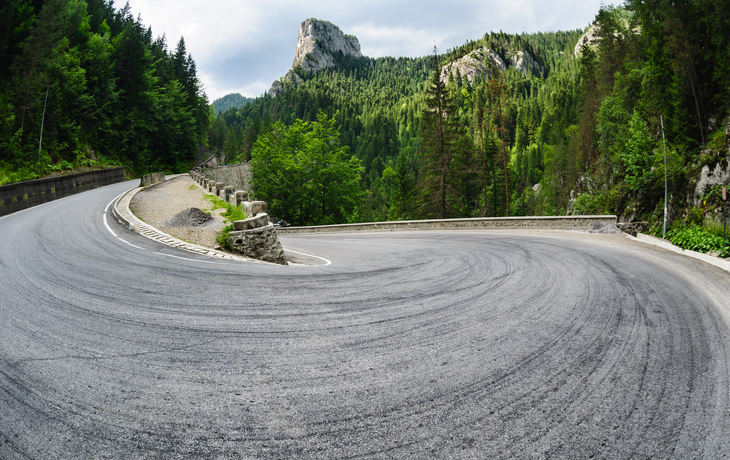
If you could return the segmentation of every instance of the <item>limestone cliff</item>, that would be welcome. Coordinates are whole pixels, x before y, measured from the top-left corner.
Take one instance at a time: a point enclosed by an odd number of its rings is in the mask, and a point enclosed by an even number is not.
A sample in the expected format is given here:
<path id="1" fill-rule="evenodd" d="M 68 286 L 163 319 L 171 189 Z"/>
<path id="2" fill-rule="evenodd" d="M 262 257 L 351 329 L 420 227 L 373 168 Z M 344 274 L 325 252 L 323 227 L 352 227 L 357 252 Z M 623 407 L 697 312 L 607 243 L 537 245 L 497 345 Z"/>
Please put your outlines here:
<path id="1" fill-rule="evenodd" d="M 447 83 L 451 75 L 460 75 L 462 79 L 466 77 L 470 84 L 473 84 L 474 79 L 477 75 L 484 76 L 489 76 L 491 73 L 491 67 L 494 66 L 503 72 L 507 68 L 501 57 L 494 51 L 485 47 L 481 47 L 471 52 L 459 59 L 447 64 L 442 67 L 440 77 L 443 82 Z"/>
<path id="2" fill-rule="evenodd" d="M 340 51 L 344 55 L 362 56 L 358 39 L 352 35 L 346 35 L 335 25 L 329 22 L 311 18 L 302 22 L 299 29 L 298 38 L 292 68 L 296 68 L 299 64 L 307 72 L 315 71 L 335 65 L 334 55 Z"/>
<path id="3" fill-rule="evenodd" d="M 336 65 L 336 57 L 339 52 L 344 56 L 362 57 L 359 40 L 354 35 L 346 35 L 335 25 L 327 21 L 310 18 L 302 22 L 299 29 L 297 44 L 291 69 L 300 69 L 305 72 L 313 72 Z M 283 82 L 292 82 L 297 85 L 300 81 L 300 76 L 290 69 L 283 78 Z M 274 81 L 268 95 L 275 96 L 282 88 L 282 81 Z"/>
<path id="4" fill-rule="evenodd" d="M 457 71 L 461 78 L 467 77 L 469 84 L 473 84 L 474 80 L 477 75 L 489 77 L 493 66 L 497 68 L 502 72 L 508 68 L 504 61 L 496 52 L 485 47 L 480 47 L 457 60 L 450 62 L 442 67 L 440 77 L 443 82 L 448 82 L 451 75 L 457 76 Z M 526 75 L 529 71 L 534 75 L 543 76 L 545 69 L 526 51 L 519 51 L 507 56 L 510 63 L 509 68 L 513 68 L 520 71 Z"/>
<path id="5" fill-rule="evenodd" d="M 600 37 L 598 34 L 598 28 L 597 24 L 592 24 L 588 29 L 579 39 L 574 49 L 574 56 L 580 55 L 582 46 L 587 45 L 593 48 L 597 46 Z"/>
<path id="6" fill-rule="evenodd" d="M 527 51 L 517 51 L 509 56 L 510 62 L 510 67 L 520 71 L 521 72 L 526 75 L 530 72 L 534 75 L 544 76 L 544 68 L 537 62 L 533 58 Z"/>

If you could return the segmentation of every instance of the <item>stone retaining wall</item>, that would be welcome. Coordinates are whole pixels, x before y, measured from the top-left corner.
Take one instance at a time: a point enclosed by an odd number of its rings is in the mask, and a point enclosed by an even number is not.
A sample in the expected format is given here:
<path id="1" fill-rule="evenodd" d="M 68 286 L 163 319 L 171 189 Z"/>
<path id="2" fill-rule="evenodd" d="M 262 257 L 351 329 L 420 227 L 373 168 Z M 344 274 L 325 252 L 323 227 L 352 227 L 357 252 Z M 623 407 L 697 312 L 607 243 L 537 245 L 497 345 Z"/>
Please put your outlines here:
<path id="1" fill-rule="evenodd" d="M 97 170 L 8 184 L 0 186 L 0 217 L 14 212 L 77 193 L 120 182 L 126 180 L 124 167 L 109 169 Z"/>
<path id="2" fill-rule="evenodd" d="M 611 215 L 601 216 L 549 216 L 527 217 L 479 218 L 399 221 L 369 223 L 298 227 L 278 227 L 277 232 L 282 234 L 291 233 L 324 233 L 347 232 L 392 231 L 416 230 L 477 229 L 539 229 L 562 230 L 588 230 L 595 222 L 602 222 L 612 225 L 616 225 L 618 217 Z"/>
<path id="3" fill-rule="evenodd" d="M 205 168 L 204 171 L 195 171 L 210 180 L 222 182 L 232 187 L 236 190 L 244 190 L 249 191 L 251 190 L 250 185 L 251 178 L 250 165 L 247 163 L 241 163 L 239 164 L 229 165 L 212 168 Z"/>

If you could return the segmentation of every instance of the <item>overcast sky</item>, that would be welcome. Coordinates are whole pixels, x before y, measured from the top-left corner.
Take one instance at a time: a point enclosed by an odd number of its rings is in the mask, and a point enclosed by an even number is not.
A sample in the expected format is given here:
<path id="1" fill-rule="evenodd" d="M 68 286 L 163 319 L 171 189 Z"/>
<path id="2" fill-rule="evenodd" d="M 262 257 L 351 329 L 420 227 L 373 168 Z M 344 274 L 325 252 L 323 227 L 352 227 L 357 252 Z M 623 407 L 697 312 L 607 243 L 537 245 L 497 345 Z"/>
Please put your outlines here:
<path id="1" fill-rule="evenodd" d="M 155 37 L 165 34 L 170 50 L 174 50 L 181 36 L 185 38 L 187 49 L 196 62 L 198 75 L 210 102 L 227 94 L 237 92 L 249 97 L 257 97 L 267 91 L 273 81 L 284 75 L 291 68 L 300 22 L 311 17 L 332 22 L 345 33 L 355 35 L 359 40 L 363 54 L 370 57 L 393 56 L 419 57 L 429 53 L 435 43 L 441 52 L 481 37 L 488 31 L 502 31 L 512 33 L 582 29 L 590 24 L 600 8 L 601 0 L 453 0 L 449 1 L 387 0 L 353 1 L 343 0 L 271 0 L 265 1 L 243 0 L 129 0 L 133 16 L 141 15 L 143 24 L 150 26 Z M 126 0 L 115 0 L 115 8 L 121 8 Z M 623 2 L 607 0 L 605 4 L 619 4 Z"/>

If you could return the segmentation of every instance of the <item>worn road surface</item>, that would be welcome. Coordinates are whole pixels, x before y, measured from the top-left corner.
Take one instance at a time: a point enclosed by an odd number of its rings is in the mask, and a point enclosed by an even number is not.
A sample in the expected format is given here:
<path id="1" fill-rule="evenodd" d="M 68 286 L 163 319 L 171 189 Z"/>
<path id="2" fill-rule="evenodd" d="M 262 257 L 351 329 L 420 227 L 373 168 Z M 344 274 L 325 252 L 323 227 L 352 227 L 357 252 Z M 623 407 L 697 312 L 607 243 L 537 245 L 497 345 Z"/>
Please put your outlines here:
<path id="1" fill-rule="evenodd" d="M 0 218 L 0 459 L 189 458 L 719 458 L 730 456 L 730 275 L 714 267 L 621 237 L 564 232 L 502 231 L 401 232 L 280 237 L 284 247 L 330 260 L 331 265 L 286 267 L 256 263 L 229 263 L 172 249 L 126 230 L 114 220 L 106 204 L 133 184 L 123 182 Z"/>

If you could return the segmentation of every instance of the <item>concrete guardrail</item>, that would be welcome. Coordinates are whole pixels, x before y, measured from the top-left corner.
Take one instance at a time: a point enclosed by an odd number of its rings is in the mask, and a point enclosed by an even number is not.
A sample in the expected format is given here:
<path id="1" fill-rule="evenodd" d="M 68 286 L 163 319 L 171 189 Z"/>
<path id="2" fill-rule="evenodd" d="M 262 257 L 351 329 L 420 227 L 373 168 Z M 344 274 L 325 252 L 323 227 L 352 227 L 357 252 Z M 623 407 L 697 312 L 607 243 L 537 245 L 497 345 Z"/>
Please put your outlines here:
<path id="1" fill-rule="evenodd" d="M 78 193 L 100 187 L 120 182 L 126 180 L 124 167 L 97 170 L 7 184 L 0 186 L 0 217 L 24 209 Z"/>

